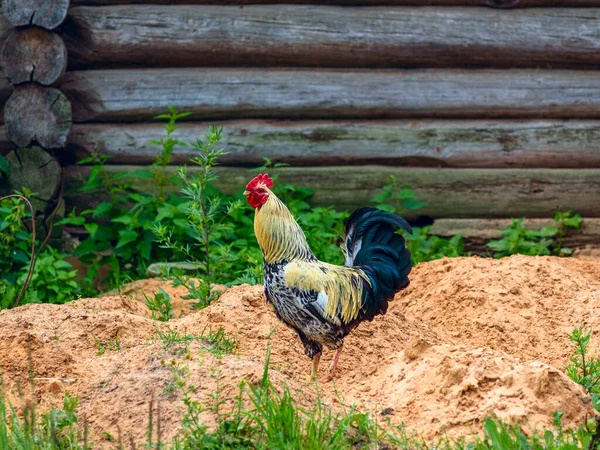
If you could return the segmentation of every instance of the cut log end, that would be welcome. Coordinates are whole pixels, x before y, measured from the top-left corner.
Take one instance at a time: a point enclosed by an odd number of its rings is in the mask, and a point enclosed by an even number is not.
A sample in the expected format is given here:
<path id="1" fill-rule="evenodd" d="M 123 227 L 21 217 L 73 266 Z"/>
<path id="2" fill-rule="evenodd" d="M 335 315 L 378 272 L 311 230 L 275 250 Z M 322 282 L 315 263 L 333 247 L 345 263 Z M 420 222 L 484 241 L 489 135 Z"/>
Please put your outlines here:
<path id="1" fill-rule="evenodd" d="M 58 193 L 61 181 L 61 168 L 58 162 L 49 153 L 38 147 L 34 146 L 29 148 L 23 148 L 10 152 L 6 157 L 9 164 L 10 170 L 9 182 L 13 190 L 21 191 L 28 191 L 32 193 L 30 200 L 36 212 L 43 212 L 51 208 Z"/>
<path id="2" fill-rule="evenodd" d="M 37 28 L 30 28 L 22 30 L 17 29 L 7 39 L 2 49 L 2 65 L 5 74 L 12 84 L 17 84 L 34 81 L 45 85 L 49 85 L 57 81 L 66 69 L 67 61 L 67 50 L 62 38 L 57 34 Z"/>
<path id="3" fill-rule="evenodd" d="M 53 29 L 58 26 L 65 20 L 69 6 L 71 0 L 3 0 L 3 9 L 4 15 L 9 22 L 15 26 L 22 26 L 33 25 L 49 29 Z"/>
<path id="4" fill-rule="evenodd" d="M 31 85 L 27 85 L 16 89 L 7 102 L 5 108 L 5 124 L 7 138 L 20 147 L 29 146 L 33 141 L 38 143 L 46 149 L 65 147 L 71 126 L 71 105 L 68 99 L 58 89 Z"/>

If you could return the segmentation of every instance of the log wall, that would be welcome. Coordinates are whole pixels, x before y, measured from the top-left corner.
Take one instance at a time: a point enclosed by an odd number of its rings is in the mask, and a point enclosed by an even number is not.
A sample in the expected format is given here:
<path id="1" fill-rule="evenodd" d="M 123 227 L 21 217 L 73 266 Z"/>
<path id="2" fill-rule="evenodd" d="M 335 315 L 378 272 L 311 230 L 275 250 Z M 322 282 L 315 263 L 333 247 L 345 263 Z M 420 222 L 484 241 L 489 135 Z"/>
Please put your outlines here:
<path id="1" fill-rule="evenodd" d="M 175 134 L 188 142 L 202 136 L 212 121 L 224 127 L 224 144 L 229 153 L 221 159 L 221 189 L 238 194 L 252 174 L 247 169 L 261 164 L 264 156 L 293 166 L 281 170 L 281 179 L 316 188 L 314 204 L 350 208 L 367 204 L 392 174 L 415 189 L 418 196 L 429 204 L 420 213 L 457 228 L 452 219 L 495 221 L 521 215 L 542 219 L 567 208 L 600 219 L 600 0 L 190 0 L 72 0 L 66 21 L 57 29 L 68 51 L 68 71 L 52 84 L 71 102 L 73 123 L 61 159 L 70 165 L 98 150 L 110 157 L 107 171 L 133 170 L 151 164 L 157 149 L 148 142 L 164 135 L 162 125 L 152 118 L 170 106 L 192 113 Z M 67 170 L 69 206 L 88 206 L 98 200 L 76 192 L 90 168 L 71 165 Z M 193 155 L 188 147 L 175 150 L 173 164 L 183 164 Z M 0 80 L 0 101 L 10 95 L 14 87 Z M 0 153 L 11 151 L 6 134 L 0 133 Z M 6 39 L 8 27 L 0 21 L 0 40 Z"/>

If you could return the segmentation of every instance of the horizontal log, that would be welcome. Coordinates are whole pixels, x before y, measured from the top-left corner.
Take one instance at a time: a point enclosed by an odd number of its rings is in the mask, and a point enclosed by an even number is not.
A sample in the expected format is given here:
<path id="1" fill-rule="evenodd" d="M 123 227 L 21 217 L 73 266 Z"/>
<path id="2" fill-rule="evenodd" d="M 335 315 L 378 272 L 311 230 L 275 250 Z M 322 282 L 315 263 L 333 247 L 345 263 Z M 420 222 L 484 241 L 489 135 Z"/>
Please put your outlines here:
<path id="1" fill-rule="evenodd" d="M 372 204 L 371 200 L 388 181 L 389 175 L 394 175 L 401 184 L 410 186 L 420 200 L 427 202 L 426 206 L 419 211 L 405 214 L 409 219 L 421 214 L 435 218 L 460 217 L 550 217 L 557 211 L 571 210 L 587 217 L 600 217 L 600 169 L 465 169 L 393 168 L 376 166 L 349 167 L 348 166 L 311 168 L 277 168 L 278 181 L 316 189 L 311 203 L 316 206 L 333 206 L 341 211 Z M 67 169 L 66 177 L 67 181 L 66 200 L 68 205 L 86 208 L 101 198 L 98 194 L 80 193 L 76 190 L 87 177 L 90 167 L 74 166 Z M 219 168 L 220 180 L 215 184 L 223 193 L 240 196 L 244 187 L 257 172 L 238 168 Z M 152 179 L 134 178 L 132 182 L 134 187 L 144 192 L 156 192 L 157 186 Z M 137 170 L 141 166 L 105 166 L 109 174 Z M 175 174 L 177 167 L 171 166 L 166 169 L 168 174 Z"/>
<path id="2" fill-rule="evenodd" d="M 437 219 L 430 228 L 430 234 L 448 238 L 462 233 L 465 250 L 480 254 L 490 253 L 486 245 L 489 241 L 502 238 L 501 231 L 511 225 L 512 219 L 452 219 Z M 579 231 L 568 231 L 562 242 L 562 247 L 579 248 L 589 246 L 600 247 L 600 219 L 590 218 L 585 218 Z M 523 223 L 526 229 L 537 230 L 545 226 L 555 226 L 553 219 L 526 219 Z"/>
<path id="3" fill-rule="evenodd" d="M 413 118 L 600 118 L 600 75 L 595 71 L 457 70 L 387 70 L 383 71 L 359 70 L 280 70 L 204 69 L 140 69 L 136 70 L 107 70 L 66 72 L 59 87 L 72 101 L 74 122 L 107 121 L 141 121 L 165 112 L 168 105 L 193 113 L 190 119 L 281 118 L 288 119 Z"/>
<path id="4" fill-rule="evenodd" d="M 284 4 L 288 3 L 301 4 L 335 5 L 348 6 L 378 6 L 383 5 L 406 6 L 487 6 L 497 8 L 511 8 L 543 6 L 547 7 L 568 6 L 600 6 L 600 2 L 596 0 L 72 0 L 73 5 L 106 5 L 129 4 L 202 4 L 229 5 L 272 4 Z"/>
<path id="5" fill-rule="evenodd" d="M 35 27 L 24 29 L 17 29 L 10 34 L 2 47 L 1 57 L 4 74 L 13 85 L 26 82 L 35 82 L 45 85 L 50 85 L 57 81 L 67 68 L 67 50 L 63 41 L 58 34 Z"/>
<path id="6" fill-rule="evenodd" d="M 600 121 L 548 121 L 544 122 L 484 121 L 374 121 L 352 122 L 344 121 L 292 122 L 240 121 L 217 123 L 224 128 L 222 144 L 228 153 L 219 160 L 222 165 L 237 166 L 262 165 L 263 157 L 297 166 L 380 164 L 387 165 L 470 167 L 592 168 L 600 166 Z M 151 124 L 76 124 L 72 129 L 68 151 L 78 160 L 88 156 L 97 149 L 102 153 L 111 157 L 110 164 L 151 164 L 160 148 L 148 142 L 162 139 L 165 135 L 163 124 Z M 208 123 L 180 123 L 173 137 L 185 142 L 193 142 L 207 131 Z M 192 146 L 175 146 L 172 164 L 183 164 L 196 154 Z"/>
<path id="7" fill-rule="evenodd" d="M 600 9 L 531 9 L 506 17 L 506 12 L 487 9 L 461 8 L 343 8 L 327 6 L 250 6 L 242 8 L 218 6 L 125 5 L 104 7 L 74 7 L 69 13 L 70 22 L 65 25 L 65 37 L 69 50 L 69 64 L 72 69 L 105 68 L 140 66 L 298 66 L 387 68 L 410 67 L 521 67 L 587 68 L 600 67 Z"/>

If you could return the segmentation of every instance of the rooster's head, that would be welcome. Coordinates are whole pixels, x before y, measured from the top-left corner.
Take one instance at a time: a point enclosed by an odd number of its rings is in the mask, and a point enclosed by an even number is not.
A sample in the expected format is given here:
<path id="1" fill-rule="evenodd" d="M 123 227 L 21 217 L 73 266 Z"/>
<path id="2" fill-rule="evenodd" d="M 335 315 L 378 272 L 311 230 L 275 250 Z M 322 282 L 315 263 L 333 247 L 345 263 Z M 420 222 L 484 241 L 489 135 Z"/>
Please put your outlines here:
<path id="1" fill-rule="evenodd" d="M 264 174 L 259 174 L 248 183 L 244 193 L 250 206 L 254 208 L 259 208 L 269 199 L 270 190 L 274 184 L 272 178 L 266 173 Z"/>

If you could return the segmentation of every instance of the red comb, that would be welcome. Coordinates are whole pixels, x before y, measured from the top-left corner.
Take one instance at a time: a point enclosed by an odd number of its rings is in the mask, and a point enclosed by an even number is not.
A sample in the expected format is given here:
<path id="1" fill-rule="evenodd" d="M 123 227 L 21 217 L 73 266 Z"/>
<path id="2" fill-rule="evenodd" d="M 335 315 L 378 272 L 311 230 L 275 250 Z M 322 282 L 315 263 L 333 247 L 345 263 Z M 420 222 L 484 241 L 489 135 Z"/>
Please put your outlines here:
<path id="1" fill-rule="evenodd" d="M 274 183 L 272 179 L 269 175 L 265 173 L 266 174 L 260 174 L 258 175 L 249 182 L 246 187 L 246 190 L 251 190 L 256 189 L 258 185 L 263 185 L 270 189 L 273 187 Z"/>

